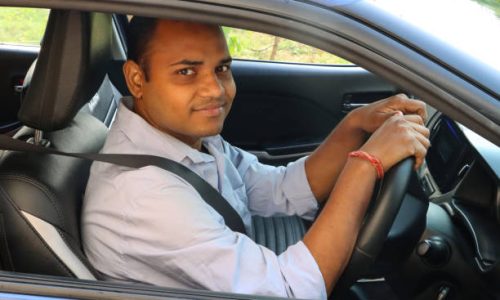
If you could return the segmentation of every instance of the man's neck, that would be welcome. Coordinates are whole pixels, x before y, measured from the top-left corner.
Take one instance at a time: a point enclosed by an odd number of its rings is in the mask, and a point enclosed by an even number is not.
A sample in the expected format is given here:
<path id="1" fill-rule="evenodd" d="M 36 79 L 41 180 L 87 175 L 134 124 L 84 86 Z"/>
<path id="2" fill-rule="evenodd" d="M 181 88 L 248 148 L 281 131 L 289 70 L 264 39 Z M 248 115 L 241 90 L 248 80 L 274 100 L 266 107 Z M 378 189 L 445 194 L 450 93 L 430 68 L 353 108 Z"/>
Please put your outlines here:
<path id="1" fill-rule="evenodd" d="M 199 151 L 203 150 L 202 149 L 202 139 L 200 138 L 191 137 L 180 135 L 170 131 L 163 129 L 159 126 L 152 120 L 144 109 L 138 104 L 137 106 L 138 100 L 134 98 L 134 104 L 132 110 L 141 117 L 149 124 L 155 128 L 171 136 L 193 148 Z"/>

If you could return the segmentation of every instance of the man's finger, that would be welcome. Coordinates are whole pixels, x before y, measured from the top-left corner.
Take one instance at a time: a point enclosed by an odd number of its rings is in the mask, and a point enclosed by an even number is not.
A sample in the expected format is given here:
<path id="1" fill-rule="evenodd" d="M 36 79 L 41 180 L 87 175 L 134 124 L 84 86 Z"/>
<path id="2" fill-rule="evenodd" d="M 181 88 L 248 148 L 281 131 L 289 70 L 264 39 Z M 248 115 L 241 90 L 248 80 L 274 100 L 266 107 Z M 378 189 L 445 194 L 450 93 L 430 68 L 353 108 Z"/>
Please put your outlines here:
<path id="1" fill-rule="evenodd" d="M 421 125 L 424 125 L 424 121 L 422 117 L 420 115 L 416 114 L 406 114 L 408 115 L 404 115 L 404 117 L 407 121 Z"/>
<path id="2" fill-rule="evenodd" d="M 419 132 L 415 132 L 415 136 L 420 143 L 427 149 L 431 146 L 431 144 L 428 138 L 420 133 Z"/>
<path id="3" fill-rule="evenodd" d="M 415 141 L 414 145 L 415 149 L 415 169 L 418 169 L 422 164 L 427 153 L 427 149 L 420 141 L 416 140 Z"/>
<path id="4" fill-rule="evenodd" d="M 430 130 L 426 127 L 422 125 L 410 122 L 407 123 L 413 128 L 411 129 L 413 129 L 417 132 L 428 138 L 430 135 Z"/>
<path id="5" fill-rule="evenodd" d="M 403 108 L 402 109 L 405 114 L 418 114 L 424 121 L 424 123 L 427 119 L 427 115 L 426 104 L 423 102 L 419 100 L 413 99 L 407 99 Z"/>
<path id="6" fill-rule="evenodd" d="M 408 98 L 405 94 L 399 94 L 394 96 L 392 100 L 393 108 L 396 110 L 400 110 L 406 114 L 416 114 L 420 115 L 425 122 L 427 118 L 426 104 L 421 100 L 413 99 Z"/>

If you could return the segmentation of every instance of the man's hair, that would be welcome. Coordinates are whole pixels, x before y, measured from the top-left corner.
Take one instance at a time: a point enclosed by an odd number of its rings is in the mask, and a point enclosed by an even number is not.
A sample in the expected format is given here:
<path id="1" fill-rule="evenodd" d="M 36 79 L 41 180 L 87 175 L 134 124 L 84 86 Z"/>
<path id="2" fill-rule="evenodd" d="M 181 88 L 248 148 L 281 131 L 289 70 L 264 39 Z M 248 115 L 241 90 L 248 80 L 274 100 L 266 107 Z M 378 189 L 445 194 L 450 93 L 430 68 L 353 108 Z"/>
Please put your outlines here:
<path id="1" fill-rule="evenodd" d="M 142 68 L 145 73 L 145 77 L 146 81 L 149 80 L 149 63 L 145 54 L 148 50 L 149 44 L 154 33 L 159 19 L 154 18 L 144 17 L 140 17 L 134 16 L 131 20 L 127 28 L 127 40 L 128 48 L 127 57 L 128 59 L 136 62 Z"/>

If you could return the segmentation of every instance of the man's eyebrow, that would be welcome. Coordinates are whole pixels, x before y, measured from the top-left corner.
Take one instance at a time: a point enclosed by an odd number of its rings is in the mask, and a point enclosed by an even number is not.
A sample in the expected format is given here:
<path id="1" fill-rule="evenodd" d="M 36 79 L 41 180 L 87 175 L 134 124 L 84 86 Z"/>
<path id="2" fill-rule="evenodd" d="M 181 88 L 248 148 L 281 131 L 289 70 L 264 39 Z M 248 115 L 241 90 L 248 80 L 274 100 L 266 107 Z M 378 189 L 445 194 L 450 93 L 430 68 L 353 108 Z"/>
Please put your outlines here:
<path id="1" fill-rule="evenodd" d="M 203 61 L 195 61 L 184 59 L 182 60 L 171 64 L 171 66 L 180 65 L 186 65 L 193 66 L 202 65 L 203 63 Z M 228 57 L 223 59 L 218 63 L 221 64 L 225 64 L 233 62 L 231 57 Z"/>
<path id="2" fill-rule="evenodd" d="M 188 65 L 192 66 L 201 65 L 203 64 L 203 61 L 194 61 L 185 59 L 171 64 L 171 66 L 180 65 Z"/>
<path id="3" fill-rule="evenodd" d="M 228 57 L 226 58 L 221 60 L 220 63 L 221 64 L 227 64 L 232 62 L 232 57 Z"/>

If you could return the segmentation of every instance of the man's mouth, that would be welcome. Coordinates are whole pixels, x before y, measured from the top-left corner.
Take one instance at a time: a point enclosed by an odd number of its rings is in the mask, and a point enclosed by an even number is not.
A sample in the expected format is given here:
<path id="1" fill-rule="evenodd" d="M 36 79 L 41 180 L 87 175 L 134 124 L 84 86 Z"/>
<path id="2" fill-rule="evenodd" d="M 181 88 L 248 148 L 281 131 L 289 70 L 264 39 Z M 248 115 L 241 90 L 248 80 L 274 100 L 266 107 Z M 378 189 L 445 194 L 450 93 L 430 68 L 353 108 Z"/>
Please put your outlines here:
<path id="1" fill-rule="evenodd" d="M 223 113 L 224 109 L 225 103 L 221 102 L 216 102 L 218 103 L 212 103 L 199 106 L 194 108 L 193 111 L 201 113 L 207 116 L 218 116 Z"/>

